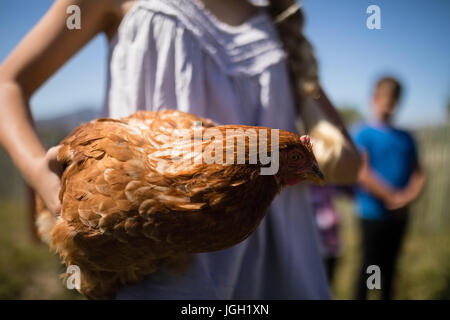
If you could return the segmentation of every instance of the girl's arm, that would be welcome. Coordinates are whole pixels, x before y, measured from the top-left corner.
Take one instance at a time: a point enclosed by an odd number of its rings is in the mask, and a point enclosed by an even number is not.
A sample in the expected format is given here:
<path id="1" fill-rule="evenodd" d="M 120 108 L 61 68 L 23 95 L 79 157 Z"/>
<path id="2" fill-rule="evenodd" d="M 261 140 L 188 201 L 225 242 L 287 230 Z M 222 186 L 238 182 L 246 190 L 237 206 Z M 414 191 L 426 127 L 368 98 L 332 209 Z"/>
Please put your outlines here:
<path id="1" fill-rule="evenodd" d="M 322 88 L 320 88 L 316 106 L 321 109 L 319 111 L 325 120 L 332 124 L 336 128 L 339 130 L 339 134 L 343 136 L 343 143 L 342 148 L 337 159 L 333 159 L 333 163 L 331 171 L 324 173 L 328 183 L 342 185 L 352 184 L 356 183 L 361 165 L 361 157 L 339 114 L 330 101 Z M 309 112 L 317 112 L 309 108 L 304 108 L 304 119 L 315 118 L 307 114 Z"/>
<path id="2" fill-rule="evenodd" d="M 33 93 L 68 60 L 97 34 L 102 31 L 109 31 L 108 26 L 115 14 L 116 7 L 113 0 L 57 0 L 46 14 L 39 22 L 26 36 L 7 58 L 0 67 L 0 144 L 5 148 L 24 177 L 32 187 L 36 190 L 50 210 L 54 213 L 59 212 L 60 208 L 58 197 L 59 184 L 58 167 L 55 163 L 56 149 L 51 148 L 47 154 L 33 127 L 33 121 L 29 106 L 29 101 Z M 68 6 L 73 4 L 78 5 L 81 11 L 81 29 L 69 30 L 66 26 L 66 20 L 69 16 L 66 12 Z"/>

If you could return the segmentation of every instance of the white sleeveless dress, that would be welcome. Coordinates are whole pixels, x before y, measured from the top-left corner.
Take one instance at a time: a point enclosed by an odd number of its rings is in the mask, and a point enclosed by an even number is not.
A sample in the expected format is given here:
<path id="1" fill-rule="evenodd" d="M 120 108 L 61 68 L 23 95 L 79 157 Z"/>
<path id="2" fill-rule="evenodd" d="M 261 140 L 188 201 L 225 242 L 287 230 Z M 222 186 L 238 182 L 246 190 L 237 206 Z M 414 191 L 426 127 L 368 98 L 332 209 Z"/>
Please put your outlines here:
<path id="1" fill-rule="evenodd" d="M 117 118 L 130 115 L 139 109 L 156 110 L 167 108 L 176 109 L 212 119 L 219 123 L 257 125 L 296 131 L 293 99 L 289 83 L 285 60 L 286 56 L 268 14 L 263 11 L 237 27 L 227 25 L 219 21 L 195 0 L 141 0 L 136 3 L 123 19 L 115 39 L 110 45 L 109 74 L 104 115 Z M 267 215 L 258 228 L 247 240 L 231 248 L 217 252 L 197 254 L 187 271 L 181 275 L 174 275 L 164 269 L 148 276 L 138 284 L 124 286 L 116 297 L 120 299 L 329 299 L 329 291 L 319 251 L 318 239 L 305 186 L 298 185 L 286 189 L 274 200 Z"/>

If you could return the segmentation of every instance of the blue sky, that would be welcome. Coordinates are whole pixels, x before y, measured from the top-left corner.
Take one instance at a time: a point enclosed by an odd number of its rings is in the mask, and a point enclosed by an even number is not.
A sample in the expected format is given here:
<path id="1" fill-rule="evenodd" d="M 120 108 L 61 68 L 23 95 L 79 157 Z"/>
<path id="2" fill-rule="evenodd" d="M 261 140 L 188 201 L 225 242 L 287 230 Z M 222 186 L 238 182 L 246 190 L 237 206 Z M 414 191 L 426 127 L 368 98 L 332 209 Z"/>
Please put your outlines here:
<path id="1" fill-rule="evenodd" d="M 399 125 L 410 126 L 441 124 L 446 118 L 445 106 L 450 98 L 450 0 L 387 0 L 383 1 L 347 0 L 303 0 L 306 17 L 306 32 L 315 47 L 319 59 L 321 80 L 332 101 L 338 106 L 346 105 L 355 107 L 368 116 L 368 108 L 372 87 L 378 76 L 390 74 L 401 79 L 405 86 L 405 93 L 398 119 Z M 105 87 L 107 44 L 104 36 L 98 36 L 70 61 L 37 92 L 31 102 L 33 112 L 38 119 L 74 111 L 88 106 L 100 108 L 103 101 Z M 14 47 L 48 9 L 53 1 L 49 0 L 0 0 L 0 61 L 3 61 Z M 381 30 L 370 30 L 366 28 L 367 7 L 373 3 L 381 8 Z"/>

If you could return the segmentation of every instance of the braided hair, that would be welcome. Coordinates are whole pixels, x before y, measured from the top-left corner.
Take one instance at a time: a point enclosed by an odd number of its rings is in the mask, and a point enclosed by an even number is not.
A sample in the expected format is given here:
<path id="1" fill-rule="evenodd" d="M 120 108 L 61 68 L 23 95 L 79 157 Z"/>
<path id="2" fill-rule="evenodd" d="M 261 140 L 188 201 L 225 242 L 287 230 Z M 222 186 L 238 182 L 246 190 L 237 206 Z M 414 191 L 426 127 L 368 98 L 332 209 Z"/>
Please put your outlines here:
<path id="1" fill-rule="evenodd" d="M 287 61 L 297 112 L 297 114 L 305 97 L 311 96 L 315 96 L 318 92 L 319 87 L 318 82 L 318 64 L 314 54 L 312 46 L 303 34 L 304 18 L 303 13 L 296 0 L 270 0 L 268 11 L 277 30 L 288 56 Z"/>
<path id="2" fill-rule="evenodd" d="M 332 178 L 335 172 L 345 146 L 346 142 L 345 138 L 340 130 L 329 121 L 318 104 L 317 98 L 319 93 L 318 65 L 312 46 L 303 34 L 304 20 L 304 16 L 300 6 L 296 0 L 269 0 L 268 11 L 277 30 L 287 55 L 287 62 L 292 88 L 296 110 L 297 118 L 296 124 L 299 131 L 310 134 L 313 143 L 315 156 L 322 170 L 328 178 Z"/>

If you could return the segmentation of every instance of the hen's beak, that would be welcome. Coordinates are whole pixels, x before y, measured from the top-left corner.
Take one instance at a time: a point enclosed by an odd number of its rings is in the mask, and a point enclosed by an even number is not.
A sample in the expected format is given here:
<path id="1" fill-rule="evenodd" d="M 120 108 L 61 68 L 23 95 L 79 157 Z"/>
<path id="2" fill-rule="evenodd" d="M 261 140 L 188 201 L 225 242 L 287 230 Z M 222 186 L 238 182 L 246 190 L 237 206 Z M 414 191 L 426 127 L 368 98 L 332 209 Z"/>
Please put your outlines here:
<path id="1" fill-rule="evenodd" d="M 325 183 L 325 178 L 323 174 L 317 165 L 313 165 L 312 169 L 309 173 L 308 171 L 306 178 L 311 181 L 316 183 L 321 186 L 323 186 Z"/>

